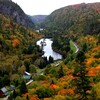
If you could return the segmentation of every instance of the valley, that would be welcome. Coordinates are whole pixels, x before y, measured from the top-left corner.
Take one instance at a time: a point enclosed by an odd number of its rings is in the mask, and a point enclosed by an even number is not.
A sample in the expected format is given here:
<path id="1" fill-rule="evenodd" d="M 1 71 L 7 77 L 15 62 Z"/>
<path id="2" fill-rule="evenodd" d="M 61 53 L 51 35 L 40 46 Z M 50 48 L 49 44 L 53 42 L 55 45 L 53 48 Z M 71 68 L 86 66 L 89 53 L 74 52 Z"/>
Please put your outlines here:
<path id="1" fill-rule="evenodd" d="M 16 4 L 10 0 L 0 0 L 0 15 L 0 100 L 6 97 L 9 98 L 6 100 L 99 100 L 100 98 L 100 3 L 90 3 L 85 4 L 85 3 L 74 5 L 67 6 L 53 11 L 50 15 L 46 16 L 35 16 L 34 20 L 31 19 L 29 15 L 25 14 L 23 10 Z M 35 31 L 39 29 L 44 29 L 38 32 Z M 37 19 L 41 19 L 38 22 Z M 7 12 L 4 10 L 7 9 Z"/>

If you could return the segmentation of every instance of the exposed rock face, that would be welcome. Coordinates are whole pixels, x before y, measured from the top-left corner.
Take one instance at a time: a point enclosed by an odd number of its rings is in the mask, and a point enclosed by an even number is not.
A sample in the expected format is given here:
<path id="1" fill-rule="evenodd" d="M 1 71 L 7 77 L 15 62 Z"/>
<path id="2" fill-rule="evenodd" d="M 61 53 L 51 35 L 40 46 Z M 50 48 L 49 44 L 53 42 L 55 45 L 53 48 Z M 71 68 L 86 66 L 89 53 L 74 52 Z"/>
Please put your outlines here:
<path id="1" fill-rule="evenodd" d="M 25 26 L 34 27 L 34 25 L 30 18 L 27 16 L 19 6 L 10 0 L 0 0 L 0 13 L 1 13 L 8 16 L 12 18 L 18 23 Z"/>
<path id="2" fill-rule="evenodd" d="M 30 17 L 35 24 L 37 24 L 41 23 L 46 19 L 47 15 L 33 15 L 35 16 L 30 16 Z"/>

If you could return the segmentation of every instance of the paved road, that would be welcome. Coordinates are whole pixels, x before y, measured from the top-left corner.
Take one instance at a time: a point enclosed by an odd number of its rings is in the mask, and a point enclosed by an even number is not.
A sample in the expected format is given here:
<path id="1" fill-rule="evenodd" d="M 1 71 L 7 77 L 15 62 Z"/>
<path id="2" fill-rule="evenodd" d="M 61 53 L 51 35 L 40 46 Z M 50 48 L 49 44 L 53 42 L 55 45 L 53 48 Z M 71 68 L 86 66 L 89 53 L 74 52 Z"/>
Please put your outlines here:
<path id="1" fill-rule="evenodd" d="M 75 54 L 76 53 L 79 51 L 79 47 L 76 43 L 72 41 L 72 42 L 76 48 Z"/>

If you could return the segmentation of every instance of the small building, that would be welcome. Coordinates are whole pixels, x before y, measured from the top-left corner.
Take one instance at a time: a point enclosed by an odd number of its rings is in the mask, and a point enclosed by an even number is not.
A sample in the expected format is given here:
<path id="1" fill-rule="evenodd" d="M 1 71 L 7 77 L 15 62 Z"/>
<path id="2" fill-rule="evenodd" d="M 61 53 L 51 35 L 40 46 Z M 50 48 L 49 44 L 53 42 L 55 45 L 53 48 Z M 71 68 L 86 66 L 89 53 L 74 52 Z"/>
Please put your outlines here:
<path id="1" fill-rule="evenodd" d="M 10 85 L 9 90 L 9 91 L 13 91 L 15 88 L 15 86 L 14 85 Z"/>
<path id="2" fill-rule="evenodd" d="M 29 73 L 25 71 L 24 75 L 23 76 L 24 79 L 28 80 L 32 79 L 32 75 Z"/>
<path id="3" fill-rule="evenodd" d="M 9 94 L 8 90 L 4 87 L 0 89 L 0 97 L 4 97 L 8 95 L 9 95 Z"/>

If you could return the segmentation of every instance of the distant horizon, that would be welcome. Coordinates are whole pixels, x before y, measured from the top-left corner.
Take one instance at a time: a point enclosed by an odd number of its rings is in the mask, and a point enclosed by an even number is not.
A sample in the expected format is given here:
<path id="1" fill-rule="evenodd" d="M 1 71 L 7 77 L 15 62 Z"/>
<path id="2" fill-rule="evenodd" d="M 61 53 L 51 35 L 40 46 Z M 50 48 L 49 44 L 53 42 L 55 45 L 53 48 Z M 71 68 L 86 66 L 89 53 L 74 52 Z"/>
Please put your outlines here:
<path id="1" fill-rule="evenodd" d="M 28 0 L 11 0 L 14 2 L 18 4 L 26 14 L 31 16 L 40 15 L 48 15 L 52 13 L 54 11 L 63 7 L 64 7 L 77 4 L 86 3 L 86 4 L 89 3 L 99 3 L 100 1 L 100 0 L 95 0 L 97 1 L 93 0 L 79 0 L 81 1 L 77 0 L 70 1 L 62 0 L 58 0 L 60 1 L 54 0 L 53 1 L 47 0 L 41 0 L 43 1 L 37 0 L 32 0 L 34 1 L 30 0 L 26 1 Z"/>

